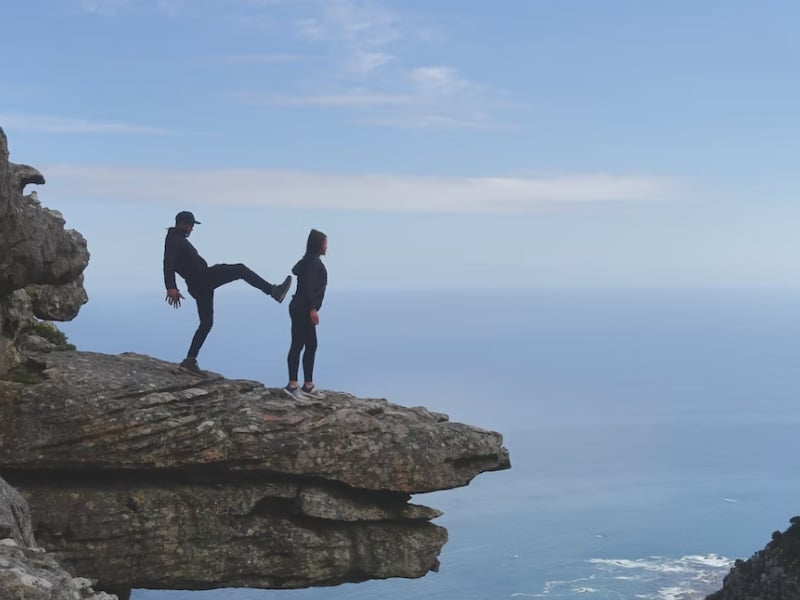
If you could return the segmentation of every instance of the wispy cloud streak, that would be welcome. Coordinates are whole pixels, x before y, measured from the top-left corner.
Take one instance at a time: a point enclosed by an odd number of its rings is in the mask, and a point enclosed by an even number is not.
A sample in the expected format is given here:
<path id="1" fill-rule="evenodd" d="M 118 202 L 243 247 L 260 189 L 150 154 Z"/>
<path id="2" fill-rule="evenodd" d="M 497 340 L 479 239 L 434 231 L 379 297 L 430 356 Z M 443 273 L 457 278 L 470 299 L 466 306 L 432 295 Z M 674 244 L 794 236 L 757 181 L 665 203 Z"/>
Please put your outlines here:
<path id="1" fill-rule="evenodd" d="M 172 202 L 177 198 L 191 199 L 194 203 L 212 205 L 282 207 L 358 211 L 381 211 L 430 213 L 519 214 L 532 213 L 554 204 L 597 203 L 627 201 L 655 201 L 665 199 L 675 187 L 670 181 L 656 177 L 601 174 L 581 174 L 568 176 L 529 178 L 503 177 L 421 177 L 374 174 L 356 175 L 337 175 L 309 172 L 228 169 L 207 171 L 152 169 L 136 169 L 59 165 L 45 167 L 51 189 L 56 187 L 59 194 L 79 198 L 96 198 L 108 201 Z"/>
<path id="2" fill-rule="evenodd" d="M 419 99 L 410 95 L 364 92 L 346 92 L 340 94 L 297 96 L 287 96 L 264 94 L 239 94 L 239 96 L 253 102 L 284 106 L 317 106 L 340 107 L 377 107 L 415 104 Z"/>
<path id="3" fill-rule="evenodd" d="M 304 60 L 308 57 L 298 54 L 276 54 L 265 53 L 261 54 L 252 54 L 230 55 L 221 56 L 213 59 L 213 62 L 224 64 L 257 64 L 286 63 L 295 62 Z"/>
<path id="4" fill-rule="evenodd" d="M 80 0 L 80 5 L 83 10 L 90 13 L 102 15 L 106 15 L 114 13 L 127 5 L 131 4 L 132 0 Z"/>
<path id="5" fill-rule="evenodd" d="M 66 133 L 89 134 L 130 134 L 163 135 L 172 133 L 169 129 L 118 122 L 111 122 L 95 121 L 78 118 L 43 115 L 12 114 L 0 114 L 0 125 L 6 129 L 27 132 L 62 134 Z"/>
<path id="6" fill-rule="evenodd" d="M 497 128 L 496 116 L 501 104 L 498 99 L 503 93 L 471 78 L 468 74 L 435 58 L 435 43 L 447 37 L 401 4 L 372 0 L 232 0 L 222 3 L 206 0 L 75 0 L 86 11 L 99 15 L 109 15 L 125 11 L 146 11 L 154 18 L 214 20 L 238 28 L 250 35 L 268 28 L 293 49 L 283 54 L 268 43 L 249 54 L 221 56 L 212 61 L 223 64 L 264 65 L 304 60 L 303 67 L 275 93 L 265 94 L 257 82 L 275 80 L 254 76 L 227 96 L 246 100 L 261 94 L 265 104 L 276 106 L 334 107 L 349 113 L 356 122 L 397 127 L 478 129 Z"/>

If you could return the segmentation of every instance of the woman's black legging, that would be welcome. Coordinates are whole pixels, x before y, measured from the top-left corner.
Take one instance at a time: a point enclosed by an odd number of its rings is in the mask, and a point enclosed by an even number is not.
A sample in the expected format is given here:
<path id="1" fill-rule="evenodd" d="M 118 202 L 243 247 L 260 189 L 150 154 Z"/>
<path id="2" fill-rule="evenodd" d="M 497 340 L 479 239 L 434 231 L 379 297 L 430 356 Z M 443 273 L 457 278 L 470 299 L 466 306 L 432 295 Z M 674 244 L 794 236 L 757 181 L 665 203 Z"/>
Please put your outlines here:
<path id="1" fill-rule="evenodd" d="M 312 322 L 309 309 L 292 302 L 289 308 L 291 320 L 291 345 L 287 357 L 289 376 L 289 381 L 297 381 L 299 368 L 301 351 L 303 351 L 302 362 L 305 382 L 312 382 L 315 357 L 317 345 L 316 325 Z"/>

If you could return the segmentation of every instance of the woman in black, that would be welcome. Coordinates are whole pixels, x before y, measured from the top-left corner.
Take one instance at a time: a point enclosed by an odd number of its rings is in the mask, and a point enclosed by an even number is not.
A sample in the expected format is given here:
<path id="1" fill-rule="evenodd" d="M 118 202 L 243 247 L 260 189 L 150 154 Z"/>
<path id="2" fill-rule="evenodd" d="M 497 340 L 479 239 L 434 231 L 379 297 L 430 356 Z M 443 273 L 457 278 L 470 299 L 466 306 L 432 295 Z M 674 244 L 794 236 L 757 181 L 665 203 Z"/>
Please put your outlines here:
<path id="1" fill-rule="evenodd" d="M 289 376 L 289 383 L 284 389 L 286 393 L 295 398 L 307 397 L 318 398 L 326 397 L 313 384 L 313 373 L 317 341 L 316 327 L 319 322 L 319 313 L 325 294 L 327 282 L 327 271 L 320 257 L 327 253 L 327 236 L 320 231 L 312 228 L 307 240 L 305 256 L 291 269 L 297 278 L 297 289 L 291 300 L 289 308 L 291 320 L 291 345 L 287 357 Z M 301 351 L 303 351 L 302 361 L 304 374 L 304 383 L 302 387 L 298 387 L 298 375 Z"/>

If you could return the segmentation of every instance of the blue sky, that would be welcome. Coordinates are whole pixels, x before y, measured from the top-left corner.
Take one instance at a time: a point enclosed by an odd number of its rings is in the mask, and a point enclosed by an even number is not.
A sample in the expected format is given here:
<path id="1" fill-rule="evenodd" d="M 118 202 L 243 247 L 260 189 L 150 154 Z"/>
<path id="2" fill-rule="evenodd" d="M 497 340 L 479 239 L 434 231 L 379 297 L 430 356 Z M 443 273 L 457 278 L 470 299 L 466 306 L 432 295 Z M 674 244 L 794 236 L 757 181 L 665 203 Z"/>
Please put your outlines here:
<path id="1" fill-rule="evenodd" d="M 798 279 L 800 83 L 800 4 L 789 1 L 504 0 L 496 3 L 441 0 L 28 0 L 3 6 L 0 124 L 8 135 L 12 161 L 36 165 L 49 181 L 37 190 L 44 205 L 57 209 L 89 240 L 92 261 L 86 277 L 88 290 L 160 290 L 164 230 L 179 210 L 192 209 L 202 222 L 191 239 L 209 262 L 246 262 L 271 280 L 281 279 L 302 252 L 309 227 L 329 233 L 331 285 L 340 288 L 485 288 L 675 286 L 797 286 Z"/>

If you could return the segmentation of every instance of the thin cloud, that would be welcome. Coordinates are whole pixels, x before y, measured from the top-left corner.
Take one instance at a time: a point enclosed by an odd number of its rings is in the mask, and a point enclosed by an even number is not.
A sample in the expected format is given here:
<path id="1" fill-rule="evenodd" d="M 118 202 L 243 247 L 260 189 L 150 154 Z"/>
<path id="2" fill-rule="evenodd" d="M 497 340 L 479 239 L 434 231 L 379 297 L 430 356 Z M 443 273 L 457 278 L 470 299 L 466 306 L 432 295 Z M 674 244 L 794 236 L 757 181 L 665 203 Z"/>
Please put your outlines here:
<path id="1" fill-rule="evenodd" d="M 380 93 L 357 92 L 325 95 L 293 96 L 250 95 L 250 99 L 276 105 L 291 106 L 317 106 L 340 107 L 366 107 L 409 105 L 417 101 L 415 97 L 408 95 Z"/>
<path id="2" fill-rule="evenodd" d="M 111 15 L 127 5 L 131 4 L 132 0 L 81 0 L 80 6 L 84 11 L 95 14 L 104 15 Z"/>
<path id="3" fill-rule="evenodd" d="M 361 120 L 363 124 L 387 127 L 421 129 L 478 130 L 507 130 L 508 126 L 499 125 L 484 115 L 474 115 L 463 118 L 457 118 L 445 115 L 429 114 L 397 114 L 384 116 L 375 116 Z"/>
<path id="4" fill-rule="evenodd" d="M 253 54 L 231 55 L 221 56 L 214 59 L 214 62 L 226 64 L 247 64 L 280 63 L 293 62 L 305 60 L 309 57 L 298 54 L 263 53 L 265 54 Z"/>
<path id="5" fill-rule="evenodd" d="M 44 115 L 0 114 L 0 125 L 7 129 L 29 132 L 60 134 L 70 133 L 87 134 L 130 134 L 163 135 L 172 133 L 169 129 L 118 122 L 111 122 L 93 121 L 85 119 Z"/>
<path id="6" fill-rule="evenodd" d="M 288 87 L 268 98 L 260 89 L 246 88 L 229 95 L 248 101 L 260 96 L 260 102 L 279 106 L 332 107 L 356 113 L 354 121 L 378 126 L 475 129 L 498 128 L 482 119 L 473 119 L 472 114 L 494 115 L 500 108 L 497 90 L 469 78 L 467 74 L 436 60 L 419 60 L 420 49 L 433 46 L 445 37 L 442 33 L 433 29 L 425 19 L 403 7 L 378 0 L 232 0 L 227 3 L 198 0 L 75 0 L 88 12 L 105 15 L 133 9 L 153 13 L 153 17 L 216 19 L 220 23 L 248 25 L 247 32 L 257 24 L 281 33 L 280 40 L 287 34 L 305 46 L 296 53 L 264 52 L 224 56 L 212 60 L 218 64 L 253 65 L 307 60 Z M 251 77 L 246 86 L 257 85 L 257 81 L 273 81 L 268 77 Z"/>
<path id="7" fill-rule="evenodd" d="M 347 61 L 346 68 L 348 72 L 352 73 L 359 77 L 365 78 L 394 61 L 395 57 L 391 54 L 383 52 L 368 51 L 354 53 Z"/>
<path id="8" fill-rule="evenodd" d="M 298 23 L 301 34 L 309 40 L 345 45 L 355 49 L 378 48 L 387 46 L 406 36 L 406 24 L 401 16 L 378 2 L 346 0 L 329 0 L 319 4 L 320 12 L 316 15 L 302 19 Z"/>
<path id="9" fill-rule="evenodd" d="M 377 1 L 365 0 L 331 0 L 324 3 L 312 3 L 317 12 L 298 21 L 299 36 L 311 44 L 325 45 L 332 61 L 330 71 L 305 87 L 315 89 L 315 94 L 284 94 L 277 104 L 301 106 L 332 106 L 359 110 L 358 122 L 399 127 L 454 128 L 484 129 L 490 127 L 484 118 L 474 119 L 473 114 L 485 115 L 497 108 L 496 93 L 486 86 L 472 81 L 457 69 L 446 65 L 415 64 L 407 60 L 409 46 L 419 47 L 438 39 L 427 27 Z M 361 93 L 353 94 L 347 90 L 355 86 L 361 89 Z M 386 109 L 391 106 L 395 109 L 389 114 Z"/>
<path id="10" fill-rule="evenodd" d="M 461 77 L 455 69 L 446 67 L 420 67 L 412 70 L 409 74 L 409 79 L 421 90 L 429 94 L 442 95 L 452 95 L 469 87 L 469 83 L 465 78 Z"/>
<path id="11" fill-rule="evenodd" d="M 670 181 L 658 177 L 599 174 L 582 174 L 554 177 L 421 177 L 374 174 L 354 175 L 339 175 L 309 172 L 233 169 L 204 171 L 97 167 L 66 165 L 54 165 L 41 170 L 47 174 L 50 188 L 57 188 L 59 195 L 85 199 L 96 198 L 108 202 L 171 202 L 178 198 L 190 198 L 197 204 L 252 206 L 358 211 L 470 214 L 525 214 L 537 212 L 547 205 L 664 200 L 675 188 Z"/>

